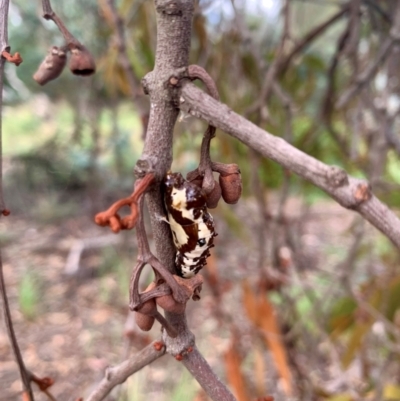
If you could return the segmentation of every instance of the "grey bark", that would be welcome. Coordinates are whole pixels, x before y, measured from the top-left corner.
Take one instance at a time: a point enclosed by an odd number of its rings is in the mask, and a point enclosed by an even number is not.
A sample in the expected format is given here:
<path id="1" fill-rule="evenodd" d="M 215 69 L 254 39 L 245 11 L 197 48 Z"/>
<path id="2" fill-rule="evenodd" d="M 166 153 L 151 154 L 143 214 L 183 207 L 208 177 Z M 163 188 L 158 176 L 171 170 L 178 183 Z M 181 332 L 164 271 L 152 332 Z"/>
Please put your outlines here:
<path id="1" fill-rule="evenodd" d="M 156 183 L 146 196 L 151 222 L 157 257 L 171 272 L 175 273 L 174 259 L 176 251 L 173 244 L 169 227 L 157 217 L 164 214 L 163 201 L 160 182 L 172 165 L 173 129 L 180 110 L 174 101 L 168 81 L 175 71 L 184 69 L 188 65 L 194 4 L 193 0 L 172 1 L 168 0 L 156 0 L 157 22 L 157 46 L 154 70 L 145 76 L 142 81 L 145 92 L 150 95 L 150 115 L 143 153 L 135 168 L 136 177 L 140 177 L 150 170 L 155 173 Z M 194 337 L 188 328 L 185 314 L 177 314 L 166 313 L 166 318 L 177 330 L 179 334 L 176 338 L 171 338 L 164 331 L 163 338 L 166 345 L 166 351 L 173 355 L 183 354 L 183 362 L 188 369 L 213 401 L 231 401 L 235 399 L 224 384 L 220 381 L 205 360 L 194 346 Z M 194 350 L 191 354 L 184 351 L 193 346 Z"/>
<path id="2" fill-rule="evenodd" d="M 122 383 L 130 376 L 144 367 L 153 362 L 165 354 L 165 349 L 158 351 L 154 348 L 156 341 L 154 341 L 138 353 L 121 363 L 120 365 L 108 367 L 106 371 L 105 376 L 96 388 L 89 396 L 86 401 L 99 401 L 105 398 L 115 386 Z"/>
<path id="3" fill-rule="evenodd" d="M 188 81 L 183 85 L 179 99 L 181 109 L 197 117 L 202 119 L 233 136 L 262 155 L 277 162 L 282 166 L 311 182 L 323 190 L 344 207 L 355 210 L 390 239 L 400 249 L 400 219 L 383 203 L 372 194 L 368 182 L 350 176 L 339 167 L 327 165 L 291 145 L 281 138 L 275 136 L 263 130 L 233 111 L 227 106 L 219 102 L 200 90 Z"/>

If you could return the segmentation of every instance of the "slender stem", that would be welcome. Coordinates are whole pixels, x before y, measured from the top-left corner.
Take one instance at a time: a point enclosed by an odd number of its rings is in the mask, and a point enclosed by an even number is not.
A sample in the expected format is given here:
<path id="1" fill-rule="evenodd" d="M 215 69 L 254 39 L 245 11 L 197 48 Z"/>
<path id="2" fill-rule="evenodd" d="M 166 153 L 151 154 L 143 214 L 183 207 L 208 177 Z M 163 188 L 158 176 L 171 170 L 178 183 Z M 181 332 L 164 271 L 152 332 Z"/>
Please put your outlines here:
<path id="1" fill-rule="evenodd" d="M 5 204 L 3 194 L 3 182 L 2 149 L 2 115 L 3 97 L 4 75 L 5 60 L 4 57 L 0 57 L 0 213 L 5 210 Z M 6 51 L 10 49 L 8 42 L 8 18 L 9 0 L 0 0 L 0 34 L 1 52 Z"/>
<path id="2" fill-rule="evenodd" d="M 0 3 L 0 37 L 1 53 L 5 50 L 9 51 L 10 47 L 8 43 L 8 18 L 9 0 L 1 0 Z"/>
<path id="3" fill-rule="evenodd" d="M 3 272 L 3 266 L 1 254 L 1 248 L 0 250 L 0 290 L 2 301 L 3 312 L 8 334 L 13 352 L 19 368 L 25 397 L 28 397 L 29 401 L 35 401 L 31 387 L 30 379 L 25 366 L 18 344 L 13 326 L 6 290 Z M 0 213 L 4 214 L 5 208 L 3 193 L 2 162 L 2 117 L 3 95 L 4 74 L 5 58 L 0 56 Z M 5 51 L 9 51 L 10 47 L 8 43 L 8 18 L 9 0 L 0 0 L 0 34 L 1 52 Z"/>
<path id="4" fill-rule="evenodd" d="M 215 136 L 216 128 L 210 124 L 204 134 L 201 146 L 200 161 L 198 169 L 200 174 L 204 175 L 203 183 L 202 187 L 206 194 L 210 194 L 214 187 L 214 179 L 211 166 L 210 147 L 211 141 Z M 217 87 L 211 76 L 201 67 L 197 65 L 188 65 L 188 75 L 191 80 L 200 79 L 206 87 L 208 92 L 214 99 L 219 100 L 219 95 Z"/>
<path id="5" fill-rule="evenodd" d="M 144 367 L 148 365 L 165 354 L 165 347 L 160 350 L 156 350 L 155 345 L 159 340 L 150 344 L 138 353 L 127 360 L 116 366 L 109 367 L 106 371 L 105 376 L 96 388 L 85 401 L 99 401 L 104 399 L 109 394 L 111 390 L 119 384 L 121 384 L 130 376 Z"/>
<path id="6" fill-rule="evenodd" d="M 115 2 L 115 0 L 106 0 L 109 7 L 115 28 L 117 43 L 121 64 L 125 72 L 128 82 L 131 93 L 132 98 L 136 98 L 138 95 L 138 88 L 139 84 L 138 79 L 134 71 L 131 63 L 128 56 L 127 51 L 126 38 L 123 20 L 118 13 Z"/>
<path id="7" fill-rule="evenodd" d="M 24 391 L 27 395 L 29 397 L 29 401 L 34 401 L 34 398 L 31 386 L 30 379 L 29 375 L 27 371 L 19 348 L 14 329 L 13 325 L 7 296 L 6 289 L 3 272 L 3 265 L 2 261 L 1 250 L 0 251 L 0 291 L 2 300 L 3 312 L 7 330 L 13 352 L 17 362 L 19 369 L 23 386 Z"/>
<path id="8" fill-rule="evenodd" d="M 5 59 L 2 57 L 0 57 L 0 213 L 1 213 L 6 209 L 5 204 L 3 192 L 3 151 L 2 130 L 2 119 L 3 97 L 3 85 L 4 73 Z"/>
<path id="9" fill-rule="evenodd" d="M 42 0 L 43 17 L 47 20 L 52 20 L 57 26 L 64 37 L 68 45 L 72 45 L 72 47 L 82 47 L 81 43 L 71 34 L 61 19 L 57 15 L 53 10 L 51 6 L 50 0 Z"/>

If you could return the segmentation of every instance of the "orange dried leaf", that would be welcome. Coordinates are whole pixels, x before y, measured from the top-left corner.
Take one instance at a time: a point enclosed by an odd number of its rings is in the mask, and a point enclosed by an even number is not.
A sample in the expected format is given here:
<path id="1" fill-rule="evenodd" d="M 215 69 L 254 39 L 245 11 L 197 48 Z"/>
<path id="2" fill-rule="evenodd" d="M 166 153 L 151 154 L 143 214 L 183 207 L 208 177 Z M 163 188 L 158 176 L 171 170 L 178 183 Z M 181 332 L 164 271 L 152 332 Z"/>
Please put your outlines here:
<path id="1" fill-rule="evenodd" d="M 231 387 L 233 388 L 238 400 L 239 401 L 246 401 L 250 400 L 247 388 L 247 384 L 243 375 L 241 371 L 241 360 L 240 356 L 235 347 L 234 342 L 225 354 L 225 362 L 227 379 Z"/>
<path id="2" fill-rule="evenodd" d="M 208 401 L 208 399 L 207 395 L 204 391 L 204 390 L 201 389 L 196 395 L 194 399 L 192 400 L 195 401 Z"/>
<path id="3" fill-rule="evenodd" d="M 263 353 L 259 348 L 255 349 L 254 360 L 254 374 L 255 384 L 258 396 L 262 396 L 262 395 L 267 393 L 265 386 L 265 380 L 266 368 Z"/>
<path id="4" fill-rule="evenodd" d="M 260 320 L 258 314 L 258 307 L 256 298 L 254 293 L 250 287 L 247 281 L 245 280 L 242 284 L 243 296 L 243 300 L 244 304 L 247 314 L 248 318 L 256 325 L 259 326 Z"/>
<path id="5" fill-rule="evenodd" d="M 261 294 L 259 297 L 258 308 L 258 312 L 261 319 L 261 327 L 263 331 L 265 342 L 271 352 L 278 371 L 283 381 L 284 389 L 287 395 L 292 394 L 292 377 L 287 358 L 286 350 L 282 340 L 282 335 L 277 321 L 275 312 L 271 304 L 265 295 Z"/>
<path id="6" fill-rule="evenodd" d="M 22 400 L 25 401 L 31 401 L 31 398 L 28 392 L 26 391 L 25 390 L 22 394 Z"/>

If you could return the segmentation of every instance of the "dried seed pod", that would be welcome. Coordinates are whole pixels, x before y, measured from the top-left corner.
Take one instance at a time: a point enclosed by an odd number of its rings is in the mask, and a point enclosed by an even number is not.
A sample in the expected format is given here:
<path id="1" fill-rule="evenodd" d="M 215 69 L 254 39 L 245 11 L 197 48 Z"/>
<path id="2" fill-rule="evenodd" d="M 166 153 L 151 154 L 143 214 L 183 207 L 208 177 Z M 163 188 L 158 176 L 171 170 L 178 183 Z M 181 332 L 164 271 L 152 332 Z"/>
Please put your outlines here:
<path id="1" fill-rule="evenodd" d="M 174 299 L 172 295 L 167 295 L 160 297 L 156 298 L 156 302 L 158 306 L 159 306 L 163 309 L 168 312 L 177 313 L 183 313 L 185 310 L 186 304 L 180 303 L 179 303 Z"/>
<path id="2" fill-rule="evenodd" d="M 95 72 L 96 68 L 95 62 L 93 57 L 89 51 L 85 47 L 81 45 L 80 47 L 75 47 L 71 49 L 71 54 L 69 63 L 69 67 L 72 73 L 76 75 L 85 76 L 91 75 Z"/>
<path id="3" fill-rule="evenodd" d="M 142 313 L 138 312 L 134 312 L 135 314 L 135 320 L 139 328 L 143 331 L 150 331 L 153 326 L 155 321 L 155 317 L 153 316 L 146 315 Z"/>
<path id="4" fill-rule="evenodd" d="M 156 302 L 154 297 L 143 304 L 139 310 L 135 312 L 135 320 L 139 328 L 144 331 L 149 331 L 152 327 L 154 323 L 155 319 L 154 315 L 157 311 Z M 153 281 L 146 289 L 144 292 L 147 292 L 155 288 L 157 286 Z"/>
<path id="5" fill-rule="evenodd" d="M 236 164 L 226 164 L 217 162 L 213 162 L 212 165 L 212 170 L 219 173 L 220 175 L 224 177 L 228 175 L 235 174 L 240 174 L 240 170 L 238 165 Z"/>
<path id="6" fill-rule="evenodd" d="M 221 187 L 222 197 L 227 204 L 233 204 L 237 203 L 240 198 L 242 191 L 242 182 L 240 172 L 239 173 L 235 173 L 223 176 L 224 175 L 220 175 L 219 179 L 219 183 Z"/>
<path id="7" fill-rule="evenodd" d="M 60 75 L 64 68 L 66 63 L 66 54 L 64 50 L 57 47 L 53 46 L 50 50 L 48 54 L 40 65 L 38 69 L 33 76 L 33 79 L 41 85 L 44 85 L 48 82 L 55 79 Z"/>
<path id="8" fill-rule="evenodd" d="M 206 196 L 206 203 L 207 207 L 211 209 L 216 208 L 221 197 L 221 193 L 222 193 L 220 184 L 216 181 L 213 189 L 210 194 Z"/>

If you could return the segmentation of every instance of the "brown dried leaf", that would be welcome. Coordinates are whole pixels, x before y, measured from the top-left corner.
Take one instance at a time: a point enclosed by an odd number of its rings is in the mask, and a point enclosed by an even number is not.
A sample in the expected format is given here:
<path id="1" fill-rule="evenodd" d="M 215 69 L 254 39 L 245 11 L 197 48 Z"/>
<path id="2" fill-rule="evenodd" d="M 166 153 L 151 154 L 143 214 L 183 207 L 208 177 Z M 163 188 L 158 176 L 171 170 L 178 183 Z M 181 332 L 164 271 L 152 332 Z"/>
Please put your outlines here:
<path id="1" fill-rule="evenodd" d="M 246 280 L 244 280 L 242 284 L 243 296 L 244 305 L 247 313 L 247 317 L 256 325 L 260 327 L 260 321 L 258 311 L 257 312 L 258 307 L 256 298 L 255 294 L 250 287 L 250 286 Z"/>
<path id="2" fill-rule="evenodd" d="M 265 341 L 273 356 L 278 372 L 283 380 L 284 390 L 288 396 L 292 393 L 292 377 L 289 365 L 287 359 L 286 350 L 282 340 L 282 335 L 277 321 L 275 312 L 267 297 L 261 294 L 259 297 L 258 310 L 261 320 L 261 327 L 263 331 Z"/>
<path id="3" fill-rule="evenodd" d="M 278 372 L 282 379 L 285 391 L 288 395 L 292 393 L 292 386 L 291 382 L 292 378 L 290 368 L 287 361 L 286 350 L 282 341 L 282 337 L 273 307 L 270 303 L 265 293 L 262 292 L 258 294 L 251 289 L 247 281 L 244 281 L 242 286 L 243 290 L 243 301 L 249 319 L 258 327 L 262 330 L 266 346 L 270 349 Z"/>
<path id="4" fill-rule="evenodd" d="M 250 399 L 247 384 L 241 370 L 240 366 L 242 361 L 233 341 L 232 344 L 225 354 L 225 362 L 227 379 L 230 385 L 234 390 L 238 401 L 249 401 Z"/>
<path id="5" fill-rule="evenodd" d="M 260 396 L 267 393 L 265 386 L 265 380 L 266 368 L 263 353 L 259 348 L 255 348 L 254 361 L 254 379 L 257 392 L 257 395 Z"/>

